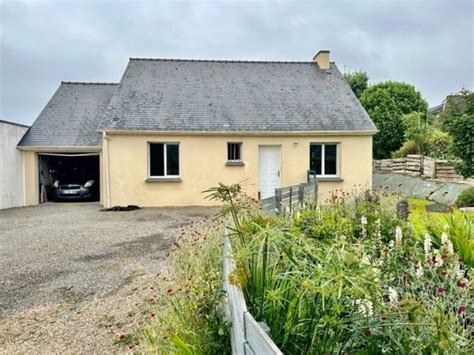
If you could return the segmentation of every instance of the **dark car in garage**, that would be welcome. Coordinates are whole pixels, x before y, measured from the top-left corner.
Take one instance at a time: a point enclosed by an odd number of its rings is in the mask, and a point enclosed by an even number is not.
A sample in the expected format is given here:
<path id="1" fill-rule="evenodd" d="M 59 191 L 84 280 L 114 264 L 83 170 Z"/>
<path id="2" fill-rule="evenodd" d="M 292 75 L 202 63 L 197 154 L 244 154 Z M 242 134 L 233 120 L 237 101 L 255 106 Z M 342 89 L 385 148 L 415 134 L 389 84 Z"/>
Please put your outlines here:
<path id="1" fill-rule="evenodd" d="M 96 181 L 93 179 L 81 177 L 75 176 L 77 177 L 63 177 L 54 181 L 53 186 L 53 196 L 56 201 L 63 201 L 72 200 L 85 201 L 96 200 L 98 195 L 98 190 Z"/>

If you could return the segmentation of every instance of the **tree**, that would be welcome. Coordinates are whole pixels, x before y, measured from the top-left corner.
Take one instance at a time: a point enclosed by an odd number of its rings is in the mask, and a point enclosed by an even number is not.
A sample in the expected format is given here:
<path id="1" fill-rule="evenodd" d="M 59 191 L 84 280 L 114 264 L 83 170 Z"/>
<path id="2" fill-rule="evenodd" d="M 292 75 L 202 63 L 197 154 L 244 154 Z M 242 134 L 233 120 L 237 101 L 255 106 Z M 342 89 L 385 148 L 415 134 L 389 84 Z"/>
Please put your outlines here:
<path id="1" fill-rule="evenodd" d="M 402 123 L 405 130 L 405 140 L 414 142 L 416 146 L 417 150 L 417 154 L 426 154 L 427 143 L 429 139 L 430 135 L 430 128 L 428 116 L 427 114 L 419 112 L 411 112 L 413 113 L 406 114 L 402 116 Z"/>
<path id="2" fill-rule="evenodd" d="M 455 157 L 459 159 L 455 164 L 456 171 L 465 177 L 474 177 L 474 92 L 466 91 L 462 94 L 463 99 L 461 103 L 447 100 L 447 108 L 445 112 L 442 116 L 443 127 L 453 138 L 452 150 Z"/>
<path id="3" fill-rule="evenodd" d="M 419 92 L 415 90 L 414 86 L 401 82 L 386 81 L 370 86 L 363 92 L 360 98 L 361 103 L 377 127 L 379 131 L 374 137 L 373 147 L 374 151 L 374 157 L 378 159 L 390 157 L 390 153 L 399 149 L 403 144 L 405 137 L 405 128 L 402 122 L 402 116 L 413 112 L 417 112 L 426 115 L 428 105 Z"/>
<path id="4" fill-rule="evenodd" d="M 367 89 L 368 85 L 369 76 L 368 76 L 367 72 L 361 71 L 356 71 L 352 72 L 344 73 L 344 77 L 347 82 L 353 91 L 357 98 L 361 98 L 360 97 L 365 89 Z"/>

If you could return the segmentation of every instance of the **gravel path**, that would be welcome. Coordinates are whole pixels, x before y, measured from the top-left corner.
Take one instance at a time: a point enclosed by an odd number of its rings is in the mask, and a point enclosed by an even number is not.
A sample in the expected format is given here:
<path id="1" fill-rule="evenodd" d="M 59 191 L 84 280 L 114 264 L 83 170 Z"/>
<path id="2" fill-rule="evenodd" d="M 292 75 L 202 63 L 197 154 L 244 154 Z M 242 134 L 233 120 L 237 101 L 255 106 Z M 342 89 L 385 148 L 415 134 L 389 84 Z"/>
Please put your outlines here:
<path id="1" fill-rule="evenodd" d="M 179 224 L 211 215 L 215 210 L 201 207 L 144 209 L 128 212 L 99 212 L 100 207 L 96 204 L 46 204 L 41 206 L 0 211 L 0 316 L 0 352 L 15 353 L 100 353 L 117 351 L 112 345 L 112 339 L 119 333 L 125 331 L 141 320 L 140 309 L 149 293 L 148 285 L 156 273 L 166 270 L 165 258 L 171 242 L 175 238 Z"/>

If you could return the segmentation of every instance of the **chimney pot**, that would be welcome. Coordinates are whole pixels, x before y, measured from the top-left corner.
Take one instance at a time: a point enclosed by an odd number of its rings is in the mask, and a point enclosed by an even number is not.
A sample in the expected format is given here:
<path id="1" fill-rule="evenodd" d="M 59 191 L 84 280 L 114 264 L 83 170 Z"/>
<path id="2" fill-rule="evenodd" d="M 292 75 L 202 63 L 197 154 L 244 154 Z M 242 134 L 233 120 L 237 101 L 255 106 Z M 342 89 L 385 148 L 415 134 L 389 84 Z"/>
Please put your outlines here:
<path id="1" fill-rule="evenodd" d="M 329 69 L 330 65 L 330 51 L 328 50 L 320 50 L 314 55 L 313 60 L 318 65 L 320 69 Z"/>

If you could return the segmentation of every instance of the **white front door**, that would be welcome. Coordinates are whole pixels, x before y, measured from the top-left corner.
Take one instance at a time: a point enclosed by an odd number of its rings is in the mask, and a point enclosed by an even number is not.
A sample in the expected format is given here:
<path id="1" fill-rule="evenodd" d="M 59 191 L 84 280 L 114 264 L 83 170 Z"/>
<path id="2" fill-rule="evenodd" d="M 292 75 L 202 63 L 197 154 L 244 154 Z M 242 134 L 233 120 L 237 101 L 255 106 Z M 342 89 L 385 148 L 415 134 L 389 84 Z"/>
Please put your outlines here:
<path id="1" fill-rule="evenodd" d="M 264 199 L 275 195 L 275 188 L 280 188 L 281 152 L 281 146 L 259 146 L 259 184 L 260 198 Z"/>

